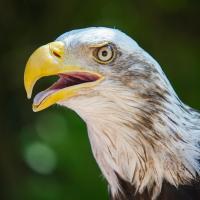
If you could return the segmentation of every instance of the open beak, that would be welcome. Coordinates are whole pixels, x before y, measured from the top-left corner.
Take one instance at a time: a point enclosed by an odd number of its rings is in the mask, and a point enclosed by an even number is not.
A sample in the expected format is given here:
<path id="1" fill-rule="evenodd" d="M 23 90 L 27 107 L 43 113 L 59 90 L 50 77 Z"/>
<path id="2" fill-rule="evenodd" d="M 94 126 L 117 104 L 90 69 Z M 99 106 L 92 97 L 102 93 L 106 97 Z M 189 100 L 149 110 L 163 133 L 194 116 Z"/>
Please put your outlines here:
<path id="1" fill-rule="evenodd" d="M 69 65 L 67 63 L 67 59 L 64 59 L 64 42 L 56 41 L 43 46 L 37 49 L 30 57 L 26 65 L 24 76 L 24 83 L 28 98 L 31 98 L 33 88 L 37 81 L 41 78 L 47 76 L 57 75 L 60 77 L 57 82 L 53 84 L 50 88 L 37 94 L 34 99 L 33 106 L 33 111 L 37 112 L 46 108 L 62 100 L 66 100 L 74 96 L 78 95 L 78 91 L 84 88 L 88 88 L 96 86 L 103 78 L 103 76 L 97 73 L 86 70 L 82 67 Z"/>

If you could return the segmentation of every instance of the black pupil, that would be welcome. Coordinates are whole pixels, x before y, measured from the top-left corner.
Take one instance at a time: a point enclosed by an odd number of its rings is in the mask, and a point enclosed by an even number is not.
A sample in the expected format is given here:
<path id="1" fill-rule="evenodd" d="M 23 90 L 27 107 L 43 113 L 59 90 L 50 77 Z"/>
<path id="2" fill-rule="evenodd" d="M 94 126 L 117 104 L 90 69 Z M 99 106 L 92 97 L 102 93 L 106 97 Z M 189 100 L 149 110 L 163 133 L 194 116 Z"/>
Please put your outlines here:
<path id="1" fill-rule="evenodd" d="M 109 54 L 108 53 L 105 49 L 103 52 L 102 50 L 102 56 L 105 57 Z"/>

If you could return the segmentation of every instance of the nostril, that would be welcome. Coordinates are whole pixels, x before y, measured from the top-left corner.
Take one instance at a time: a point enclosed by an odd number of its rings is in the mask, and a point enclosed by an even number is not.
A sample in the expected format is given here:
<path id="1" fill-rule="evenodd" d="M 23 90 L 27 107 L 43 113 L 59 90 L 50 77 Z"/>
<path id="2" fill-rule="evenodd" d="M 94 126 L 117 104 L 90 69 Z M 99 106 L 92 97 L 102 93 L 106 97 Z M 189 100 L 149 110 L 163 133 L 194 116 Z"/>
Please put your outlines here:
<path id="1" fill-rule="evenodd" d="M 59 59 L 63 59 L 62 58 L 64 54 L 64 43 L 62 42 L 56 42 L 58 41 L 50 43 L 49 44 L 49 50 L 51 55 Z"/>
<path id="2" fill-rule="evenodd" d="M 59 58 L 61 58 L 61 56 L 58 52 L 54 51 L 53 52 L 52 51 L 53 55 Z"/>

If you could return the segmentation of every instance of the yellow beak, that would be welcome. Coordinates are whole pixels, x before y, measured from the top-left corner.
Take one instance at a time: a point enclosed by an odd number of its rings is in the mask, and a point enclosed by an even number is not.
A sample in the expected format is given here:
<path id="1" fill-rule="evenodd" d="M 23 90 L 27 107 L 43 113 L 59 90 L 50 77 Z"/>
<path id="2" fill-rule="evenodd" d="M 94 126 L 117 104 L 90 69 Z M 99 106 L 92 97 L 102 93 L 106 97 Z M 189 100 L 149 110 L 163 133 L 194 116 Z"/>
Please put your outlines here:
<path id="1" fill-rule="evenodd" d="M 87 72 L 94 75 L 99 76 L 98 80 L 92 82 L 88 82 L 64 88 L 57 91 L 48 96 L 38 104 L 33 103 L 33 110 L 36 112 L 44 109 L 52 105 L 61 100 L 70 98 L 76 95 L 81 88 L 86 88 L 98 85 L 96 84 L 104 78 L 99 74 L 85 70 L 82 67 L 67 65 L 67 61 L 64 62 L 64 43 L 57 41 L 58 42 L 53 42 L 43 46 L 37 49 L 30 57 L 26 65 L 24 76 L 24 83 L 28 98 L 31 98 L 33 88 L 36 82 L 41 78 L 47 76 L 62 74 L 65 74 L 73 72 Z"/>

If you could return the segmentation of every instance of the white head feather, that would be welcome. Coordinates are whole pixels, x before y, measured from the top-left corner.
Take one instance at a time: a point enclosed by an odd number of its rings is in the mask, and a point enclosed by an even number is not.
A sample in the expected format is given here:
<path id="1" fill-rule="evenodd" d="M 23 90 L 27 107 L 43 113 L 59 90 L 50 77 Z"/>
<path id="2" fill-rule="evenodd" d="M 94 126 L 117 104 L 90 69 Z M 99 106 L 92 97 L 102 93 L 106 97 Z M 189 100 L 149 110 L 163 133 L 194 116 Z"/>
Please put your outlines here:
<path id="1" fill-rule="evenodd" d="M 113 195 L 123 192 L 118 179 L 119 177 L 133 185 L 139 193 L 143 193 L 144 189 L 153 190 L 152 200 L 160 193 L 162 186 L 164 180 L 175 186 L 182 184 L 187 184 L 200 174 L 198 163 L 200 156 L 199 148 L 200 136 L 200 114 L 195 111 L 181 102 L 174 91 L 159 65 L 152 57 L 139 47 L 137 43 L 119 30 L 99 27 L 101 28 L 90 28 L 73 31 L 64 34 L 57 39 L 65 42 L 67 54 L 67 63 L 71 62 L 73 65 L 84 66 L 90 70 L 94 70 L 101 73 L 107 78 L 97 86 L 89 90 L 82 90 L 80 95 L 65 101 L 59 102 L 59 104 L 75 110 L 83 119 L 86 122 L 93 153 L 100 168 L 109 183 Z M 106 41 L 115 45 L 120 54 L 112 64 L 103 66 L 95 62 L 91 57 L 91 53 L 88 47 Z"/>

